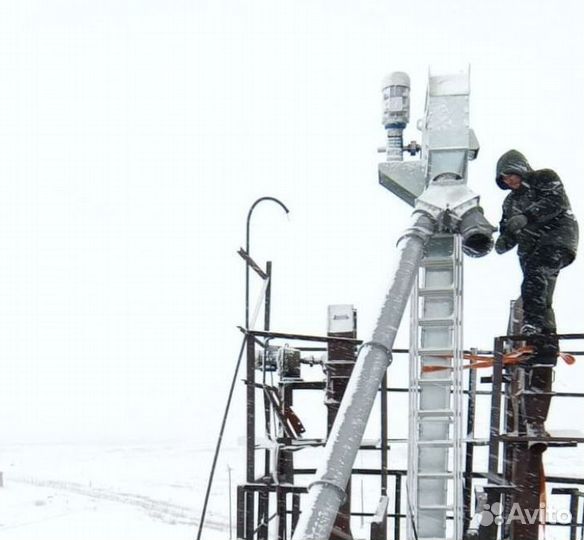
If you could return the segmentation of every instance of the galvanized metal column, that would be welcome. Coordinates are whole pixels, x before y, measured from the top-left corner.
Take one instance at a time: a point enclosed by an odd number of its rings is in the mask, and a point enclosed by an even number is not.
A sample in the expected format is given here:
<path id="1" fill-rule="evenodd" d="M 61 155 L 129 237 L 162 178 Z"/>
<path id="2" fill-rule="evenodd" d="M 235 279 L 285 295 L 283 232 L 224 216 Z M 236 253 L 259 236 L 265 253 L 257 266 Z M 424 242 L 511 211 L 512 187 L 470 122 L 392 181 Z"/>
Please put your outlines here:
<path id="1" fill-rule="evenodd" d="M 432 238 L 427 247 L 417 285 L 412 295 L 412 304 L 410 370 L 410 424 L 408 464 L 408 538 L 461 538 L 462 534 L 462 296 L 462 256 L 460 235 L 440 234 Z M 448 515 L 451 519 L 452 531 L 447 530 Z"/>

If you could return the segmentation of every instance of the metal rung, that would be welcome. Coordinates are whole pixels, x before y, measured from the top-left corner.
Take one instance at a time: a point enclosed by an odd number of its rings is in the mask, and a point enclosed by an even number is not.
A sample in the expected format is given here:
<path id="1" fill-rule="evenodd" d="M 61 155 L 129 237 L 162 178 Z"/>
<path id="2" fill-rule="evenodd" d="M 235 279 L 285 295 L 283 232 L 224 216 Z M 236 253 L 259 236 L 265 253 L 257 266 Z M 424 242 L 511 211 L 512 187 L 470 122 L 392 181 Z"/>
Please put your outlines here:
<path id="1" fill-rule="evenodd" d="M 418 380 L 418 384 L 426 386 L 426 385 L 430 385 L 434 384 L 441 385 L 451 384 L 453 383 L 452 379 L 448 378 L 432 378 L 434 379 L 427 378 L 423 378 L 425 379 L 420 379 Z"/>
<path id="2" fill-rule="evenodd" d="M 417 412 L 419 416 L 428 417 L 450 417 L 454 416 L 454 411 L 450 409 L 428 409 L 426 410 L 418 410 Z"/>
<path id="3" fill-rule="evenodd" d="M 437 297 L 448 296 L 452 297 L 455 291 L 453 287 L 449 287 L 447 288 L 419 288 L 418 295 L 424 297 Z"/>
<path id="4" fill-rule="evenodd" d="M 554 397 L 558 393 L 553 391 L 547 392 L 544 391 L 540 392 L 532 390 L 522 390 L 515 393 L 515 396 L 519 397 L 522 396 L 549 396 Z"/>
<path id="5" fill-rule="evenodd" d="M 584 443 L 584 434 L 577 431 L 551 431 L 547 437 L 527 436 L 525 435 L 521 436 L 514 433 L 503 433 L 497 436 L 497 440 L 513 443 L 530 442 L 536 441 L 550 443 L 550 445 L 558 445 L 562 443 L 570 443 L 574 445 L 581 443 Z"/>
<path id="6" fill-rule="evenodd" d="M 490 441 L 490 439 L 483 438 L 481 439 L 463 439 L 461 442 L 464 444 L 472 444 L 476 446 L 485 446 L 489 445 Z"/>
<path id="7" fill-rule="evenodd" d="M 452 505 L 419 505 L 417 510 L 430 510 L 430 511 L 434 510 L 438 511 L 439 510 L 450 511 L 454 510 Z"/>
<path id="8" fill-rule="evenodd" d="M 483 486 L 483 491 L 491 491 L 497 493 L 510 493 L 515 491 L 519 488 L 512 484 L 487 484 Z"/>
<path id="9" fill-rule="evenodd" d="M 453 318 L 420 318 L 418 322 L 420 326 L 425 327 L 447 327 L 453 326 L 455 322 Z"/>
<path id="10" fill-rule="evenodd" d="M 450 357 L 453 356 L 453 348 L 419 348 L 417 353 L 421 356 L 446 356 Z"/>
<path id="11" fill-rule="evenodd" d="M 419 540 L 453 540 L 452 538 L 434 537 L 425 537 L 418 536 Z"/>
<path id="12" fill-rule="evenodd" d="M 421 266 L 425 268 L 452 268 L 454 263 L 454 257 L 428 257 L 421 260 Z"/>
<path id="13" fill-rule="evenodd" d="M 424 447 L 443 447 L 441 448 L 453 446 L 453 441 L 451 440 L 419 440 L 417 445 Z"/>
<path id="14" fill-rule="evenodd" d="M 422 472 L 418 473 L 418 478 L 426 478 L 430 479 L 433 478 L 453 478 L 453 473 L 449 471 L 445 472 L 425 472 L 427 473 Z"/>
<path id="15" fill-rule="evenodd" d="M 447 424 L 453 423 L 454 419 L 454 417 L 440 417 L 432 416 L 422 417 L 418 416 L 418 422 L 421 424 L 444 423 Z"/>

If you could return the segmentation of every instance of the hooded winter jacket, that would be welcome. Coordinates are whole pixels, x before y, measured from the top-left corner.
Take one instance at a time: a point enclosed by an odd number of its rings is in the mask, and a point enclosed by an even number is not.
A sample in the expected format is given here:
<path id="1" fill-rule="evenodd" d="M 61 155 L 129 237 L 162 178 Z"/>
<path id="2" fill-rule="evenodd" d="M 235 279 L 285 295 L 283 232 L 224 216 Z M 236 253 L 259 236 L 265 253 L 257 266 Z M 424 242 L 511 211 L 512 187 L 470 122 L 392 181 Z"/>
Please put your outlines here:
<path id="1" fill-rule="evenodd" d="M 558 175 L 552 169 L 533 170 L 524 155 L 516 150 L 510 150 L 501 156 L 497 163 L 496 172 L 496 183 L 502 189 L 510 189 L 502 180 L 502 174 L 516 174 L 522 178 L 522 184 L 520 188 L 511 191 L 503 203 L 503 213 L 499 229 L 509 249 L 517 245 L 519 258 L 527 257 L 534 249 L 544 246 L 553 246 L 565 248 L 566 256 L 566 265 L 571 263 L 576 255 L 579 235 L 577 222 L 573 213 L 562 183 Z M 527 219 L 527 225 L 513 235 L 507 230 L 507 224 L 510 218 L 522 213 Z"/>

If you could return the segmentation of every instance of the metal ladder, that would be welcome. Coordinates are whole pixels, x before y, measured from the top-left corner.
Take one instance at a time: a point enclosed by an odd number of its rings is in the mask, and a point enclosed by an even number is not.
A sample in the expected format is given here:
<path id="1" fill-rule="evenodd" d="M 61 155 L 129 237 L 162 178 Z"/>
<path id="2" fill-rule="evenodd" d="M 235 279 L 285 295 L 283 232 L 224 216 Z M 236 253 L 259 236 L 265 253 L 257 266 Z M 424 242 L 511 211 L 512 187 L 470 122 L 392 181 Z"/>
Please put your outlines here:
<path id="1" fill-rule="evenodd" d="M 462 539 L 463 504 L 462 499 L 463 354 L 462 345 L 462 255 L 460 235 L 440 234 L 432 237 L 427 246 L 411 299 L 410 374 L 409 404 L 410 408 L 408 463 L 408 539 Z"/>

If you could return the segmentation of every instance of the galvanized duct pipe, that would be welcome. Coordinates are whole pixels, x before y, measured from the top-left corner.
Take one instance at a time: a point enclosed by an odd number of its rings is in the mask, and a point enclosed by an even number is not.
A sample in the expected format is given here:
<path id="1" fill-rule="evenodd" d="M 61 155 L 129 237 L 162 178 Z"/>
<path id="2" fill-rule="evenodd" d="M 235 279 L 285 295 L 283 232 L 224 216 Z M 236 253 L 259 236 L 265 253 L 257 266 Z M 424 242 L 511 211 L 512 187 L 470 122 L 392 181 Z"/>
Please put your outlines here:
<path id="1" fill-rule="evenodd" d="M 398 263 L 386 296 L 371 340 L 363 343 L 324 452 L 323 460 L 315 475 L 315 479 L 309 487 L 306 502 L 292 540 L 328 540 L 339 508 L 345 497 L 345 490 L 381 380 L 391 361 L 391 352 L 400 323 L 408 301 L 423 254 L 425 244 L 435 231 L 436 225 L 433 219 L 427 214 L 415 210 L 415 221 L 405 232 L 398 243 L 399 251 Z"/>
<path id="2" fill-rule="evenodd" d="M 464 253 L 472 257 L 482 257 L 490 252 L 494 244 L 492 236 L 496 228 L 491 225 L 484 216 L 483 209 L 479 206 L 475 206 L 463 215 L 459 226 L 459 230 L 462 237 L 462 245 Z"/>

